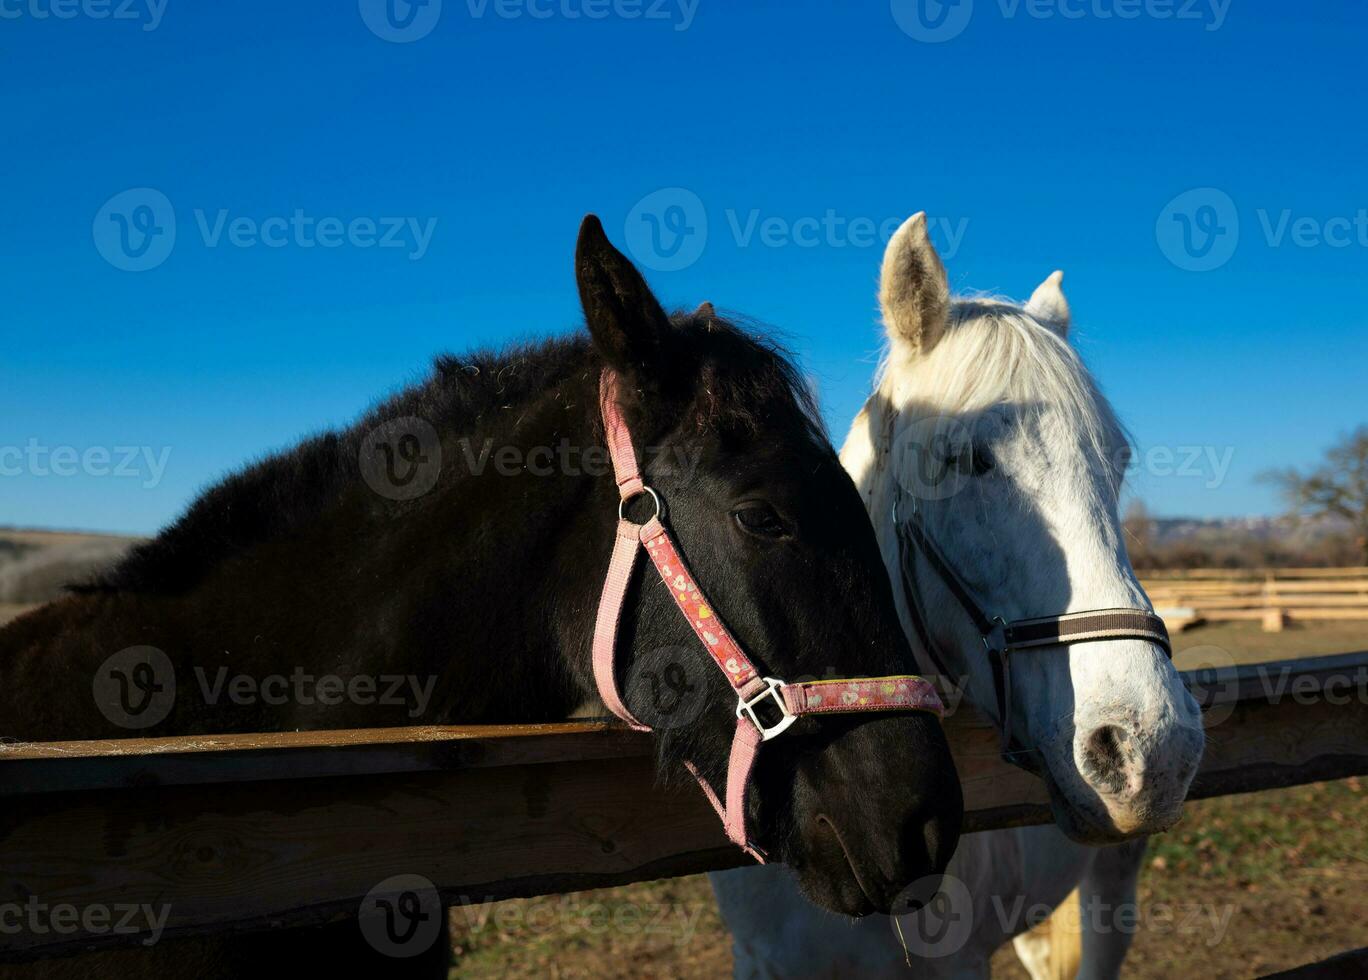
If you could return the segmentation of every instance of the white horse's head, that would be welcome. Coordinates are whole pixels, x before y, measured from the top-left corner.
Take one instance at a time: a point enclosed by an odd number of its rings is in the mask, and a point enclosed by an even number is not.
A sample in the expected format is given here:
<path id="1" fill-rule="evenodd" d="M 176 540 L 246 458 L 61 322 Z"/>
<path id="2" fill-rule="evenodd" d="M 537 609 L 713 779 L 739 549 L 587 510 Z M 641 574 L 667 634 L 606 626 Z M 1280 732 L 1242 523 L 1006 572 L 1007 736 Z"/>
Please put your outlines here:
<path id="1" fill-rule="evenodd" d="M 881 300 L 890 348 L 874 394 L 856 420 L 840 456 L 872 512 L 889 572 L 899 581 L 899 543 L 891 515 L 898 500 L 900 521 L 915 507 L 921 529 L 950 561 L 988 615 L 1013 620 L 1107 608 L 1152 609 L 1127 557 L 1117 502 L 1129 454 L 1126 435 L 1068 340 L 1070 312 L 1056 271 L 1023 306 L 1000 299 L 951 297 L 945 270 L 927 236 L 925 217 L 917 214 L 889 242 L 882 269 Z M 1078 840 L 1102 842 L 1158 831 L 1175 823 L 1205 745 L 1199 710 L 1161 646 L 1137 638 L 1013 652 L 1009 677 L 1013 736 L 1040 752 L 1060 828 Z M 952 672 L 968 677 L 967 697 L 993 715 L 998 710 L 993 676 L 980 632 L 923 554 L 915 556 L 915 578 L 931 641 Z M 920 645 L 902 587 L 896 587 L 900 609 L 914 645 Z"/>

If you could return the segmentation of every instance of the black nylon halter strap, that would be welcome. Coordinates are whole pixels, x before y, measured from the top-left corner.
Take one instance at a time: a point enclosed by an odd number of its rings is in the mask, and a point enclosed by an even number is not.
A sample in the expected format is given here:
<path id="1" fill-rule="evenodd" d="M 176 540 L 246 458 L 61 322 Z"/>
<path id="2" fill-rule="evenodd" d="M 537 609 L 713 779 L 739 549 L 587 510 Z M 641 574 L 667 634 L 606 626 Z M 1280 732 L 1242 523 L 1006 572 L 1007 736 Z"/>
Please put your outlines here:
<path id="1" fill-rule="evenodd" d="M 1004 636 L 1005 623 L 988 619 L 974 599 L 967 586 L 926 535 L 915 519 L 899 523 L 895 506 L 895 524 L 899 541 L 899 565 L 909 616 L 923 648 L 938 674 L 949 679 L 958 687 L 964 688 L 964 677 L 955 674 L 941 656 L 930 634 L 928 618 L 921 604 L 915 565 L 917 551 L 924 555 L 978 629 L 986 648 L 993 680 L 997 714 L 996 721 L 1002 733 L 1001 754 L 1007 760 L 1019 764 L 1015 757 L 1025 754 L 1025 750 L 1012 745 L 1010 708 L 1009 665 L 1004 651 L 990 642 L 990 636 Z"/>
<path id="2" fill-rule="evenodd" d="M 1172 655 L 1170 638 L 1163 620 L 1156 615 L 1142 610 L 1119 608 L 1095 610 L 1012 622 L 1005 629 L 1006 649 L 1014 651 L 1037 647 L 1125 638 L 1147 640 L 1163 647 L 1171 659 Z"/>
<path id="3" fill-rule="evenodd" d="M 1015 743 L 1011 722 L 1010 653 L 1064 645 L 1125 639 L 1143 640 L 1161 646 L 1171 660 L 1172 650 L 1168 632 L 1163 620 L 1151 611 L 1129 608 L 1091 610 L 1008 622 L 988 615 L 945 555 L 925 531 L 915 510 L 901 520 L 895 503 L 893 517 L 899 543 L 899 563 L 908 612 L 923 648 L 939 673 L 958 683 L 962 680 L 949 670 L 931 637 L 916 578 L 916 560 L 918 553 L 928 562 L 974 624 L 984 644 L 992 670 L 998 722 L 1002 732 L 1002 755 L 1006 760 L 1033 772 L 1038 768 L 1030 762 L 1034 751 Z"/>

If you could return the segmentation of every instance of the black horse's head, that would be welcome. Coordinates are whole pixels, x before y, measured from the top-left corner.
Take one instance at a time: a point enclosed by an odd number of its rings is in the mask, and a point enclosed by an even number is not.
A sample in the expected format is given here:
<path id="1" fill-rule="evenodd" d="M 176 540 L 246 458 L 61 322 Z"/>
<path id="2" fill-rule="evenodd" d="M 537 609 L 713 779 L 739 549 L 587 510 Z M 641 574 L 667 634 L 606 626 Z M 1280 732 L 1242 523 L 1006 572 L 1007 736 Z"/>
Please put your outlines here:
<path id="1" fill-rule="evenodd" d="M 915 673 L 912 655 L 897 617 L 889 581 L 868 516 L 822 429 L 799 374 L 783 354 L 721 320 L 707 304 L 695 313 L 668 317 L 635 267 L 609 243 L 597 219 L 589 217 L 582 227 L 575 261 L 579 288 L 595 350 L 620 377 L 620 400 L 647 481 L 664 501 L 667 521 L 703 591 L 762 673 L 785 680 L 865 677 Z M 796 869 L 807 895 L 828 908 L 854 915 L 894 910 L 896 897 L 925 900 L 907 885 L 943 871 L 956 845 L 962 814 L 962 797 L 946 739 L 934 715 L 910 712 L 805 717 L 761 751 L 747 813 L 757 845 Z M 719 790 L 725 781 L 738 700 L 657 578 L 639 571 L 620 632 L 619 675 L 629 709 L 656 730 L 663 768 L 670 775 L 689 761 Z"/>

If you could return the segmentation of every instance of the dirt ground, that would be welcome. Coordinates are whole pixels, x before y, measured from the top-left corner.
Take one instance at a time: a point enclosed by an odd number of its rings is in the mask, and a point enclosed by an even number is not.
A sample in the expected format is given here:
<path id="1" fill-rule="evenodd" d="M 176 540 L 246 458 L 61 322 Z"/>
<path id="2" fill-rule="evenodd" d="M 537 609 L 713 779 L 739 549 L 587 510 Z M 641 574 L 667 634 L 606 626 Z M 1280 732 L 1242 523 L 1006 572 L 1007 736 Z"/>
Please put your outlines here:
<path id="1" fill-rule="evenodd" d="M 1276 660 L 1363 651 L 1368 651 L 1368 621 L 1324 622 L 1306 625 L 1292 624 L 1281 632 L 1271 633 L 1263 631 L 1259 623 L 1246 621 L 1211 624 L 1186 631 L 1174 636 L 1175 664 L 1181 669 L 1188 668 L 1194 655 L 1213 647 L 1227 651 L 1236 663 L 1254 663 Z"/>
<path id="2" fill-rule="evenodd" d="M 1177 828 L 1152 839 L 1140 885 L 1135 937 L 1123 975 L 1128 980 L 1170 980 L 1175 977 L 1241 980 L 1316 961 L 1368 943 L 1368 781 L 1352 780 L 1191 803 Z M 537 975 L 555 978 L 713 978 L 731 975 L 730 939 L 720 920 L 706 877 L 696 876 L 568 895 L 453 909 L 452 916 L 455 962 L 452 977 L 485 979 Z M 1368 650 L 1368 623 L 1324 624 L 1264 634 L 1256 622 L 1200 627 L 1174 638 L 1179 667 L 1210 662 L 1210 647 L 1225 650 L 1236 663 Z M 999 951 L 992 963 L 994 977 L 1028 978 L 1009 946 Z"/>

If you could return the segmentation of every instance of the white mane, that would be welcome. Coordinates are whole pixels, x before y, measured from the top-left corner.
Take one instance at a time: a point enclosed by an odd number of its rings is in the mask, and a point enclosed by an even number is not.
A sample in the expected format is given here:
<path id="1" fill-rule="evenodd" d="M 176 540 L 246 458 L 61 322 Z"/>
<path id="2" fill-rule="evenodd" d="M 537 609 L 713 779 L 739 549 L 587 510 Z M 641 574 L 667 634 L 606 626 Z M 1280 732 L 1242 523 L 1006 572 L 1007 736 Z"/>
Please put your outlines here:
<path id="1" fill-rule="evenodd" d="M 1001 297 L 972 295 L 955 298 L 950 305 L 948 326 L 942 340 L 929 352 L 906 360 L 886 348 L 876 376 L 876 390 L 896 405 L 916 405 L 938 414 L 969 418 L 1002 404 L 1054 409 L 1101 459 L 1129 444 L 1129 438 L 1072 345 L 1058 330 L 1040 321 L 1019 304 Z"/>

